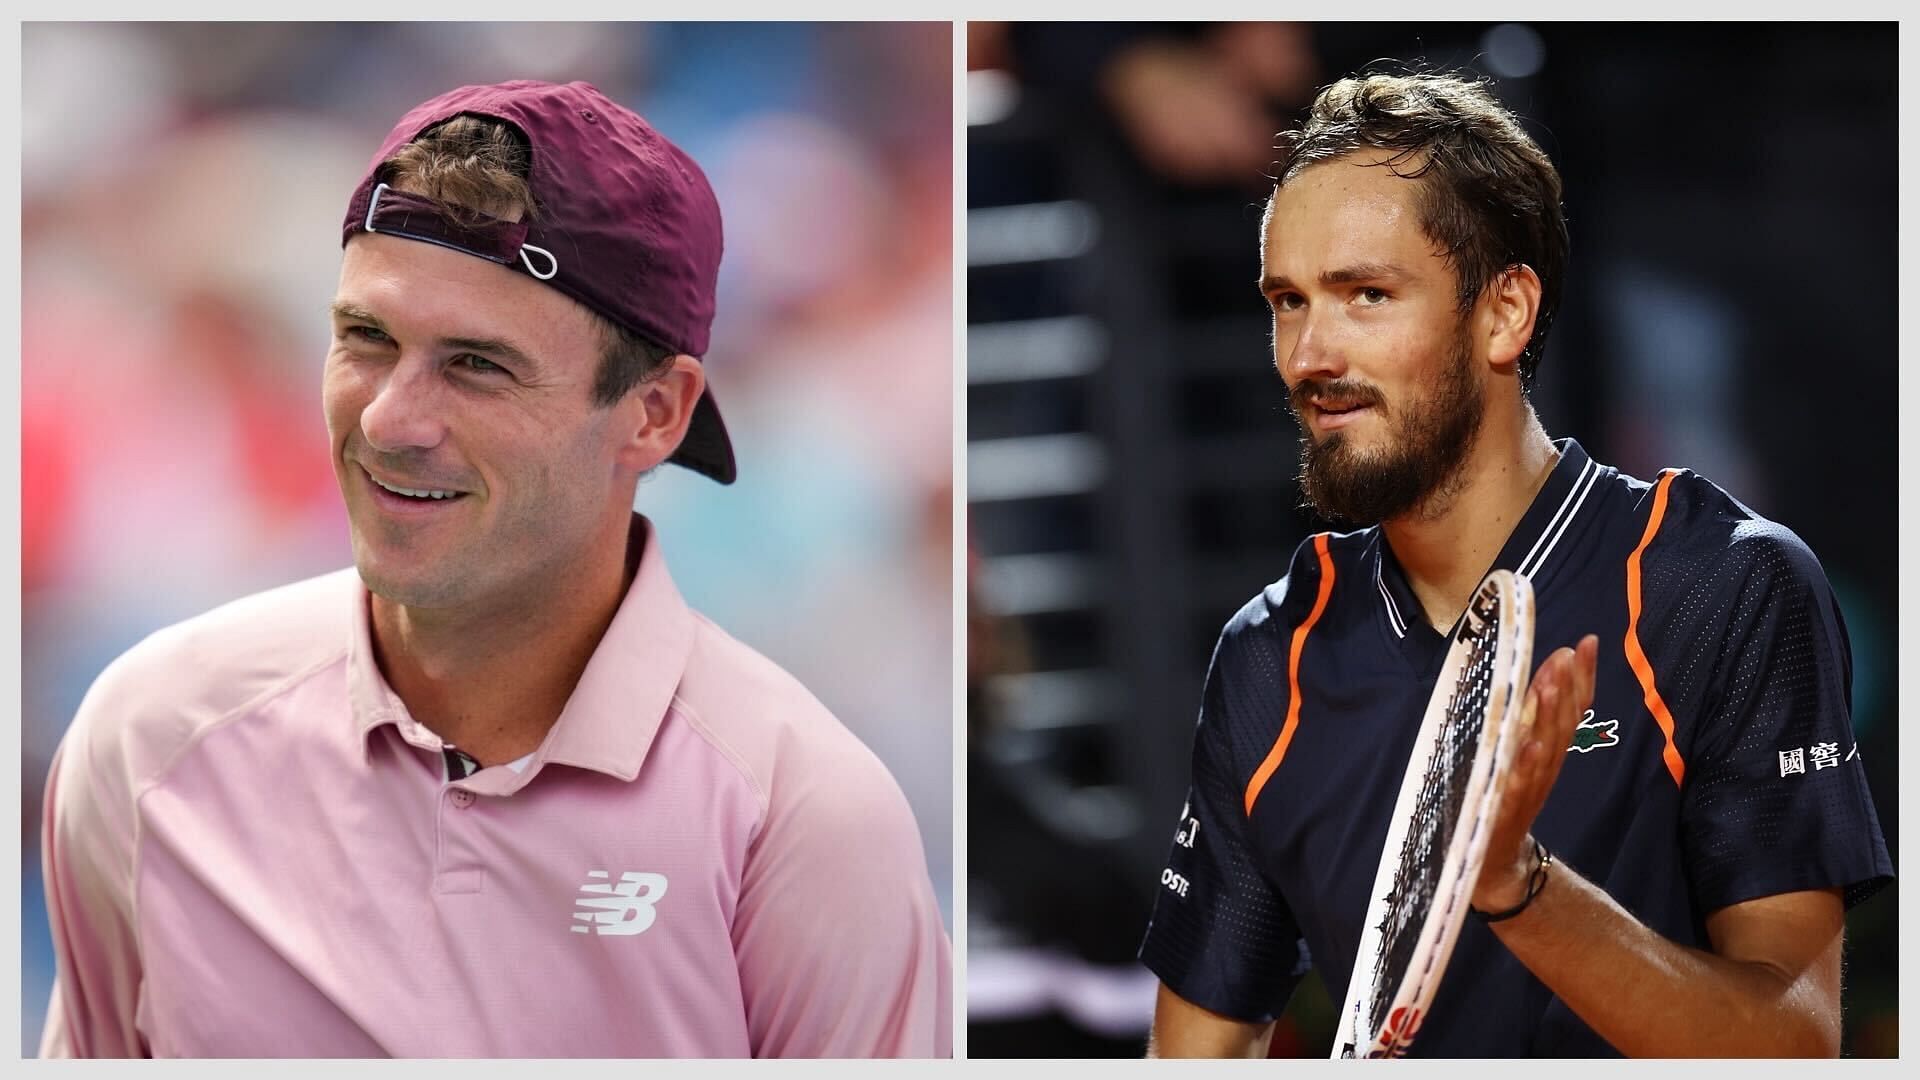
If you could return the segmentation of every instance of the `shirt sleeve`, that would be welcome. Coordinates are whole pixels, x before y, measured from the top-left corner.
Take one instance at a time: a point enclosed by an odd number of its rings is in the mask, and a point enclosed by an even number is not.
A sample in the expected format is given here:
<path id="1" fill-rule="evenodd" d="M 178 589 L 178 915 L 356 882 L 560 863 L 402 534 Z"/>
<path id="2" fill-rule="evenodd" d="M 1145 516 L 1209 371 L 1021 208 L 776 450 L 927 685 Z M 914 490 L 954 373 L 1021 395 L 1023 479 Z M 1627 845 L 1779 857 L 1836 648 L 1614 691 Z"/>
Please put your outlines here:
<path id="1" fill-rule="evenodd" d="M 1788 530 L 1767 522 L 1749 522 L 1739 531 L 1717 578 L 1726 617 L 1682 795 L 1682 824 L 1688 871 L 1696 900 L 1705 912 L 1769 894 L 1840 886 L 1850 907 L 1889 882 L 1892 869 L 1850 722 L 1850 656 L 1844 623 L 1825 576 L 1809 548 Z"/>
<path id="2" fill-rule="evenodd" d="M 1247 675 L 1237 658 L 1238 649 L 1260 645 L 1242 636 L 1254 631 L 1237 618 L 1223 635 L 1210 663 L 1192 758 L 1192 780 L 1140 953 L 1141 960 L 1180 998 L 1222 1015 L 1254 1023 L 1272 1021 L 1283 1011 L 1293 989 L 1310 965 L 1302 933 L 1284 899 L 1255 863 L 1246 833 L 1249 823 L 1242 802 L 1242 777 L 1232 755 L 1230 700 L 1250 700 L 1245 694 L 1230 693 L 1232 682 Z"/>
<path id="3" fill-rule="evenodd" d="M 45 793 L 42 853 L 48 915 L 56 960 L 56 975 L 40 1049 L 41 1057 L 149 1057 L 135 1019 L 143 976 L 132 913 L 133 808 L 125 769 L 114 765 L 110 719 L 125 705 L 117 667 L 109 667 L 88 694 L 54 757 Z"/>
<path id="4" fill-rule="evenodd" d="M 765 822 L 749 848 L 733 936 L 755 1057 L 951 1057 L 952 999 L 950 946 L 928 875 L 918 831 L 904 796 L 880 762 L 850 735 L 824 747 L 819 740 L 778 753 Z"/>

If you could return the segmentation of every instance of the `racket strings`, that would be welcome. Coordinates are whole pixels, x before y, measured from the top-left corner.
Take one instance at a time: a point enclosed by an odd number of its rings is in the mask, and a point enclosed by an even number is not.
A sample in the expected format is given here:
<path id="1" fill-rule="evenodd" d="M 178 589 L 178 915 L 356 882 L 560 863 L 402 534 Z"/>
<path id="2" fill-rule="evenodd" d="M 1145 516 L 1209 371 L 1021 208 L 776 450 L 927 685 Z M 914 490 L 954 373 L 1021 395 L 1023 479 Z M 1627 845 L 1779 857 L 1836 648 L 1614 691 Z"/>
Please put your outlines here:
<path id="1" fill-rule="evenodd" d="M 1498 617 L 1495 612 L 1475 637 L 1470 629 L 1461 632 L 1471 637 L 1470 652 L 1455 681 L 1441 723 L 1438 745 L 1424 773 L 1386 902 L 1379 949 L 1366 1010 L 1374 1031 L 1382 1030 L 1387 1011 L 1417 949 L 1420 932 L 1435 901 L 1449 843 L 1459 821 L 1495 685 Z"/>

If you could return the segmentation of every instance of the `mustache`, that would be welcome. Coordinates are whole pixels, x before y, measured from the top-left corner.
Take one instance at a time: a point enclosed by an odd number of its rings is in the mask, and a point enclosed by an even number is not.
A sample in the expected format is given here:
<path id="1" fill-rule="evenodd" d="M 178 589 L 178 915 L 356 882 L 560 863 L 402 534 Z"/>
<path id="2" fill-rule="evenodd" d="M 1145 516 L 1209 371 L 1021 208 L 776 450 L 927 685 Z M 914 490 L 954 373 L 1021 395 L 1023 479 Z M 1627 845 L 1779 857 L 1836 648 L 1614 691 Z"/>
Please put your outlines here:
<path id="1" fill-rule="evenodd" d="M 1294 385 L 1288 396 L 1288 404 L 1297 416 L 1317 397 L 1325 406 L 1342 409 L 1384 405 L 1384 398 L 1378 389 L 1368 384 L 1346 379 L 1327 380 L 1307 378 Z"/>

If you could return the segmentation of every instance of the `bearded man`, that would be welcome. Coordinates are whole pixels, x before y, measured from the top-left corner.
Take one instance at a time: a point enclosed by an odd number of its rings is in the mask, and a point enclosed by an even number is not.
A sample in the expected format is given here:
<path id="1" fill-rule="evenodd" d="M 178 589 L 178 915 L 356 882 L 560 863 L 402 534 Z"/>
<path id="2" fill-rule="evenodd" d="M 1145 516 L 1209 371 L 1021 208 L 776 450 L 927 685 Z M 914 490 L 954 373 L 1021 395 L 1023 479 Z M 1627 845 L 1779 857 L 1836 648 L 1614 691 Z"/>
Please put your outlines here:
<path id="1" fill-rule="evenodd" d="M 1839 1052 L 1843 915 L 1892 875 L 1850 725 L 1850 656 L 1841 613 L 1818 561 L 1800 539 L 1687 469 L 1641 481 L 1592 460 L 1574 439 L 1549 439 L 1528 399 L 1560 293 L 1569 244 L 1556 168 L 1483 85 L 1450 75 L 1363 76 L 1328 86 L 1288 140 L 1263 225 L 1261 292 L 1272 310 L 1275 363 L 1302 431 L 1302 492 L 1320 515 L 1361 528 L 1309 537 L 1287 571 L 1228 621 L 1210 664 L 1194 745 L 1191 790 L 1140 957 L 1162 980 L 1149 1052 L 1160 1055 L 1264 1056 L 1275 1019 L 1310 966 L 1337 996 L 1350 978 L 1396 793 L 1453 627 L 1483 576 L 1499 567 L 1527 575 L 1536 591 L 1535 642 L 1549 654 L 1533 676 L 1522 717 L 1530 717 L 1457 946 L 1412 1053 L 1437 1056 L 1710 1055 L 1814 1056 Z"/>

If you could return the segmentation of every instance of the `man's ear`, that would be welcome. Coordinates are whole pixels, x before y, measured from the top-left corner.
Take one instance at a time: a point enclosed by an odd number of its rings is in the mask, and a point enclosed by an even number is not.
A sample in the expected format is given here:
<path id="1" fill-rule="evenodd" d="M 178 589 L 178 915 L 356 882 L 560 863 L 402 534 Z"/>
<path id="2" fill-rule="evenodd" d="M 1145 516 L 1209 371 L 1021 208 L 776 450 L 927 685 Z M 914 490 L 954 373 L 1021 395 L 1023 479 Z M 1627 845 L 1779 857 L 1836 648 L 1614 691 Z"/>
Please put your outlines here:
<path id="1" fill-rule="evenodd" d="M 1515 366 L 1531 340 L 1539 309 L 1542 287 L 1536 271 L 1524 264 L 1516 264 L 1500 272 L 1489 286 L 1487 297 L 1487 337 L 1489 348 L 1489 360 L 1496 368 L 1504 370 Z"/>
<path id="2" fill-rule="evenodd" d="M 704 370 L 700 361 L 688 355 L 677 355 L 666 361 L 665 369 L 635 385 L 615 407 L 623 412 L 622 426 L 627 436 L 620 449 L 620 463 L 636 473 L 643 473 L 665 462 L 678 448 L 687 431 L 697 403 L 704 391 Z"/>

